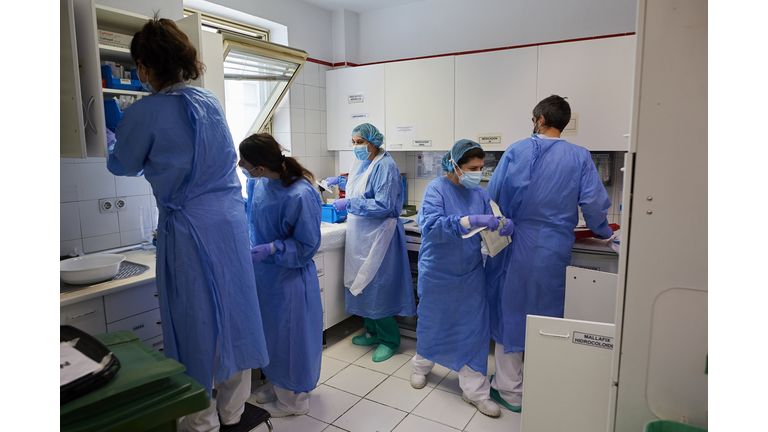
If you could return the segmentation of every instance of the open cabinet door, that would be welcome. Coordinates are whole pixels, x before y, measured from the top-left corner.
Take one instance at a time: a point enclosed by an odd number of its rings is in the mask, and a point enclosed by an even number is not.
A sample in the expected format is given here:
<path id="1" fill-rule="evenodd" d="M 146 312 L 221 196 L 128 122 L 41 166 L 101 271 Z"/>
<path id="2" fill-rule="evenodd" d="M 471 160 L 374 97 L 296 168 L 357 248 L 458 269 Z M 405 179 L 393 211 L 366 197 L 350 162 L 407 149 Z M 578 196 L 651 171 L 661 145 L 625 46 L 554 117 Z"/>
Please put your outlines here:
<path id="1" fill-rule="evenodd" d="M 197 50 L 198 54 L 198 59 L 203 63 L 205 58 L 203 50 L 202 23 L 200 14 L 196 13 L 176 21 L 177 25 L 188 37 Z M 197 80 L 190 81 L 188 85 L 205 88 L 205 77 L 203 73 Z"/>
<path id="2" fill-rule="evenodd" d="M 60 0 L 60 123 L 60 157 L 67 158 L 81 158 L 87 155 L 84 130 L 87 126 L 85 119 L 80 88 L 79 70 L 77 63 L 77 51 L 73 0 Z"/>

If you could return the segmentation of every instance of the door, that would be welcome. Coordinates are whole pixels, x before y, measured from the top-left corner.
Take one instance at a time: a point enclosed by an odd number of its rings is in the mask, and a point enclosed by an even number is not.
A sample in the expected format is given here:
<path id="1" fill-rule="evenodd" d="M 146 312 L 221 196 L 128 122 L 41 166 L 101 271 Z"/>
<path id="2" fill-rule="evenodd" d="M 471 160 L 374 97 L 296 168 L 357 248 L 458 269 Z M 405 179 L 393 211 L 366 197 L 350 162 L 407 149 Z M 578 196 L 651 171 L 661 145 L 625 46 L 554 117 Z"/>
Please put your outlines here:
<path id="1" fill-rule="evenodd" d="M 81 97 L 84 108 L 84 122 L 88 126 L 84 129 L 87 157 L 106 157 L 107 153 L 104 110 L 101 82 L 100 61 L 97 38 L 97 30 L 94 0 L 74 0 L 74 5 L 75 26 L 77 34 L 77 50 Z"/>
<path id="2" fill-rule="evenodd" d="M 87 153 L 84 130 L 87 126 L 80 90 L 80 80 L 77 59 L 77 39 L 75 30 L 74 7 L 72 0 L 60 0 L 60 123 L 60 158 L 84 158 Z"/>

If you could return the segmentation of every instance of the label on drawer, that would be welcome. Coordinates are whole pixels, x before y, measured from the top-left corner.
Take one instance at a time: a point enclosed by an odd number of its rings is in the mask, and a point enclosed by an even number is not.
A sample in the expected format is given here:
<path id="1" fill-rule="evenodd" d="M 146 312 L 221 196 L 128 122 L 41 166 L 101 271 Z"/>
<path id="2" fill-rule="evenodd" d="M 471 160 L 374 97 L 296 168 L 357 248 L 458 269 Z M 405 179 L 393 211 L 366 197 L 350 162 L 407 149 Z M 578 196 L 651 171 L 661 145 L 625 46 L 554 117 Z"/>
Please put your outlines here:
<path id="1" fill-rule="evenodd" d="M 364 93 L 358 93 L 360 94 L 356 94 L 348 95 L 348 102 L 349 104 L 358 103 L 363 103 L 364 101 Z"/>
<path id="2" fill-rule="evenodd" d="M 350 120 L 358 120 L 370 118 L 368 113 L 352 113 L 354 114 L 350 114 Z"/>
<path id="3" fill-rule="evenodd" d="M 580 344 L 595 347 L 603 348 L 613 350 L 614 342 L 614 338 L 605 336 L 595 335 L 584 333 L 578 332 L 574 332 L 573 339 L 573 344 Z"/>
<path id="4" fill-rule="evenodd" d="M 126 85 L 131 85 L 131 80 L 129 79 L 120 79 L 120 83 Z"/>
<path id="5" fill-rule="evenodd" d="M 432 140 L 413 140 L 413 147 L 431 147 L 432 145 Z"/>
<path id="6" fill-rule="evenodd" d="M 483 145 L 502 145 L 502 133 L 492 133 L 490 134 L 478 134 L 477 139 L 478 144 Z"/>

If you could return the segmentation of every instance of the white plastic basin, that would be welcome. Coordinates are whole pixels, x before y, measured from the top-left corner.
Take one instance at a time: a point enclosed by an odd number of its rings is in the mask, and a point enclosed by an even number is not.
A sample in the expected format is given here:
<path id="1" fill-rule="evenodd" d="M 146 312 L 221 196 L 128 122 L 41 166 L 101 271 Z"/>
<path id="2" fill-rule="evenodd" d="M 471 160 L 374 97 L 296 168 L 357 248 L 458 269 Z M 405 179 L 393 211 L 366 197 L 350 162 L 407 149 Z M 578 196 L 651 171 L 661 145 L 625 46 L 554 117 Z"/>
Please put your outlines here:
<path id="1" fill-rule="evenodd" d="M 119 270 L 121 262 L 127 258 L 123 255 L 115 254 L 97 254 L 69 259 L 60 262 L 60 277 L 65 283 L 72 284 L 89 284 L 107 280 L 116 276 Z"/>

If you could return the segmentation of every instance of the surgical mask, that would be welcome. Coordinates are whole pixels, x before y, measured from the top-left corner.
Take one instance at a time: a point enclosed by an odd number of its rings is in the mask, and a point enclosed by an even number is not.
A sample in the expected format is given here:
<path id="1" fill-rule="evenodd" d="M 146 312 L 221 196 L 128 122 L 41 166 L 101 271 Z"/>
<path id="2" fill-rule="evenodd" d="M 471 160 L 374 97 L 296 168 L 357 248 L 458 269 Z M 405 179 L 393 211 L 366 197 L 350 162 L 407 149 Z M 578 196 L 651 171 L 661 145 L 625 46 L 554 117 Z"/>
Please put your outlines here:
<path id="1" fill-rule="evenodd" d="M 255 167 L 250 170 L 246 170 L 245 168 L 241 167 L 240 169 L 243 174 L 244 174 L 246 178 L 252 178 L 254 179 L 259 178 L 262 176 L 256 177 L 250 175 L 250 171 L 251 171 L 255 169 L 259 167 Z"/>
<path id="2" fill-rule="evenodd" d="M 371 153 L 367 151 L 367 145 L 355 145 L 354 148 L 354 153 L 358 160 L 363 160 L 361 161 L 367 160 Z"/>
<path id="3" fill-rule="evenodd" d="M 141 85 L 143 89 L 153 94 L 157 93 L 157 92 L 149 81 L 145 82 L 141 82 Z M 148 75 L 147 78 L 148 80 Z"/>
<path id="4" fill-rule="evenodd" d="M 458 171 L 461 173 L 458 177 L 460 183 L 468 189 L 473 189 L 479 185 L 482 178 L 482 171 L 472 172 L 464 172 L 457 164 L 453 159 L 451 154 L 451 161 Z"/>
<path id="5" fill-rule="evenodd" d="M 536 120 L 534 120 L 534 127 L 533 132 L 531 136 L 534 137 L 538 134 L 541 129 Z"/>

